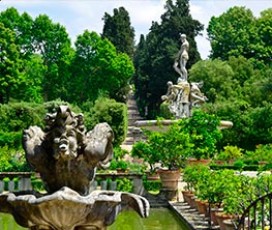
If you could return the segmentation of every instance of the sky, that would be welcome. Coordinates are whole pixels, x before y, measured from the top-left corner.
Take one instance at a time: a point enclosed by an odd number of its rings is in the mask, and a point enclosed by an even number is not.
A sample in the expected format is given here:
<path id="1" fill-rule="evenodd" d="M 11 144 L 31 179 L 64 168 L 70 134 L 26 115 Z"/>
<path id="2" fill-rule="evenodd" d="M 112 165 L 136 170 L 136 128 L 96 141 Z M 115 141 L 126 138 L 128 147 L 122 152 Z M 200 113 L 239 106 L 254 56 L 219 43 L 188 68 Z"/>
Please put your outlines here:
<path id="1" fill-rule="evenodd" d="M 14 7 L 21 13 L 26 12 L 34 18 L 41 14 L 45 14 L 49 16 L 54 23 L 59 23 L 65 27 L 73 43 L 75 41 L 77 36 L 83 33 L 86 29 L 90 31 L 94 31 L 98 33 L 102 33 L 104 22 L 102 19 L 106 11 L 109 15 L 113 15 L 113 9 L 123 6 L 129 13 L 131 24 L 135 30 L 135 39 L 137 43 L 141 34 L 148 34 L 152 21 L 160 22 L 160 16 L 165 12 L 164 8 L 165 0 L 0 0 L 0 11 L 3 11 L 10 7 Z M 203 35 L 196 38 L 198 49 L 201 55 L 202 59 L 206 59 L 208 56 L 211 48 L 208 40 L 206 31 L 209 21 L 212 16 L 218 16 L 227 11 L 230 7 L 237 6 L 243 6 L 249 9 L 253 12 L 254 16 L 258 17 L 261 11 L 272 7 L 272 0 L 190 0 L 190 12 L 193 18 L 204 24 L 204 28 Z"/>

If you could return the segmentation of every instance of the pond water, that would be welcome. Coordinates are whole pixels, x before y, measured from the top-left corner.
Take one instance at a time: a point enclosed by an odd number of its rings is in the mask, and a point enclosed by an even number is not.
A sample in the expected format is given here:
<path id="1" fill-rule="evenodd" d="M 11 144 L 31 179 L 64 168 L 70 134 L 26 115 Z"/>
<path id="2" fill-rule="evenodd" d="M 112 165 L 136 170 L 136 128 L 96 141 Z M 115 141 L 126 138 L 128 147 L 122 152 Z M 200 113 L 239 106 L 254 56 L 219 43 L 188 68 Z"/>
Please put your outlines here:
<path id="1" fill-rule="evenodd" d="M 155 209 L 151 209 L 149 217 L 145 219 L 139 217 L 137 213 L 133 211 L 126 211 L 119 214 L 115 223 L 108 228 L 108 230 L 163 230 L 167 229 L 176 230 L 187 230 L 183 223 L 177 218 L 173 212 L 165 208 L 157 208 Z M 0 230 L 23 230 L 27 229 L 22 227 L 18 226 L 11 215 L 7 214 L 0 213 Z"/>

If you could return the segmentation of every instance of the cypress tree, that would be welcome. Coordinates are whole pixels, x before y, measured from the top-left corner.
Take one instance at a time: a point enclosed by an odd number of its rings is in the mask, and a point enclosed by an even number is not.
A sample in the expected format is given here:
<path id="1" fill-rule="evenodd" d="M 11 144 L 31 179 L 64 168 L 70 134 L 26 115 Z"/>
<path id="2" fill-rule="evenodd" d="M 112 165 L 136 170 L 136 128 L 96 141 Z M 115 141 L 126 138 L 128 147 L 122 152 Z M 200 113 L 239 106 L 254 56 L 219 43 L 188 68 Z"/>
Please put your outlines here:
<path id="1" fill-rule="evenodd" d="M 190 43 L 189 56 L 189 60 L 187 64 L 187 70 L 196 62 L 201 58 L 196 46 L 195 38 L 204 27 L 198 21 L 193 19 L 190 13 L 189 6 L 189 0 L 176 0 L 175 5 L 172 0 L 167 0 L 165 6 L 165 12 L 161 17 L 161 23 L 153 22 L 145 41 L 145 50 L 144 48 L 145 55 L 141 55 L 141 60 L 134 59 L 135 63 L 142 63 L 142 65 L 136 65 L 136 74 L 134 79 L 137 79 L 136 92 L 137 100 L 142 102 L 139 104 L 140 110 L 147 110 L 143 106 L 147 107 L 148 114 L 147 115 L 148 118 L 154 118 L 158 115 L 161 102 L 161 96 L 167 91 L 167 81 L 173 81 L 175 84 L 179 75 L 174 71 L 173 66 L 174 61 L 180 47 L 179 33 L 183 33 L 187 35 L 187 39 Z M 141 89 L 146 86 L 146 91 Z M 141 76 L 137 75 L 141 72 Z M 141 49 L 138 44 L 138 49 Z"/>

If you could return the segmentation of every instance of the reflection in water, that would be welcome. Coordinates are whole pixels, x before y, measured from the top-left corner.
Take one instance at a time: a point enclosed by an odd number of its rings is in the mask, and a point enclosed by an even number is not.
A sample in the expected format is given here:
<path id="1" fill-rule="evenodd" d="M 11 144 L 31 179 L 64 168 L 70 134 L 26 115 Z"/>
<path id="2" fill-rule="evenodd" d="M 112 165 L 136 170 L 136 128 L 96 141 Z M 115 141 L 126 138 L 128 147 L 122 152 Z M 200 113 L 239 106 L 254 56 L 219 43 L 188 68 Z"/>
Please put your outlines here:
<path id="1" fill-rule="evenodd" d="M 126 211 L 119 214 L 116 221 L 113 225 L 109 227 L 109 230 L 164 230 L 168 229 L 175 230 L 187 230 L 187 229 L 181 221 L 177 219 L 175 215 L 169 210 L 165 208 L 155 208 L 157 209 L 152 209 L 151 208 L 149 217 L 145 219 L 140 218 L 135 212 L 131 211 Z"/>
<path id="2" fill-rule="evenodd" d="M 155 209 L 151 209 L 149 217 L 143 220 L 136 212 L 132 211 L 125 211 L 119 214 L 114 224 L 107 229 L 110 230 L 164 230 L 168 229 L 175 230 L 185 230 L 187 229 L 175 216 L 171 211 L 165 208 L 157 208 Z M 6 214 L 0 213 L 0 230 L 24 230 L 27 228 L 23 228 L 17 225 L 13 218 L 10 214 Z"/>
<path id="3" fill-rule="evenodd" d="M 15 219 L 11 216 L 13 215 L 1 213 L 0 216 L 0 229 L 3 230 L 24 230 L 28 228 L 23 228 L 18 225 L 17 224 L 14 220 Z"/>

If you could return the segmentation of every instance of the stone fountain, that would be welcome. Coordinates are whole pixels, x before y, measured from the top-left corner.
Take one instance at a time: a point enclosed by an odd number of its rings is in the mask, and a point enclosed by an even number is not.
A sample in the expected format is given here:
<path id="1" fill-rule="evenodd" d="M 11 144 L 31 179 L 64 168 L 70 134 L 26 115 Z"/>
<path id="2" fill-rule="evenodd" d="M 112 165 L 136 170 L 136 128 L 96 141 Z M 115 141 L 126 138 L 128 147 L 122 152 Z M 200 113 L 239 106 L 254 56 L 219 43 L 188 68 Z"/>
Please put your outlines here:
<path id="1" fill-rule="evenodd" d="M 60 106 L 56 113 L 46 115 L 46 125 L 44 130 L 36 126 L 32 126 L 23 132 L 23 146 L 26 154 L 26 158 L 28 162 L 35 171 L 39 173 L 45 185 L 47 192 L 46 194 L 41 194 L 34 191 L 28 194 L 10 193 L 0 195 L 0 212 L 8 213 L 12 214 L 17 223 L 23 227 L 31 229 L 62 230 L 104 230 L 113 223 L 120 212 L 129 208 L 133 209 L 142 217 L 147 217 L 149 213 L 149 202 L 144 198 L 135 194 L 113 191 L 91 191 L 91 185 L 95 176 L 96 167 L 106 167 L 109 163 L 113 155 L 113 151 L 112 142 L 114 138 L 113 132 L 110 126 L 106 123 L 100 123 L 95 126 L 93 130 L 87 132 L 84 123 L 84 119 L 82 114 L 75 114 L 66 106 Z"/>

